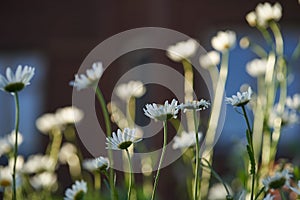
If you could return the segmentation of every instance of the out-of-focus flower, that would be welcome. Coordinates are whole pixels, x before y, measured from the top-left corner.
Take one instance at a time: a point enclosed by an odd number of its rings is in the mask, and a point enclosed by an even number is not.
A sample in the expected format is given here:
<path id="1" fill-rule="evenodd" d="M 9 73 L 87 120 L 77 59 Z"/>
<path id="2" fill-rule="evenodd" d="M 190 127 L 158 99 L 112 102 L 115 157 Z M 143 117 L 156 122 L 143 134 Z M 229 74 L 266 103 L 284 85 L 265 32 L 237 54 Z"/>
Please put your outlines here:
<path id="1" fill-rule="evenodd" d="M 216 36 L 213 37 L 211 41 L 212 47 L 217 50 L 221 52 L 227 51 L 233 47 L 235 46 L 236 40 L 236 36 L 235 32 L 228 30 L 226 31 L 219 31 Z"/>
<path id="2" fill-rule="evenodd" d="M 216 184 L 215 184 L 209 189 L 208 196 L 208 200 L 222 200 L 226 199 L 227 193 L 226 189 L 225 189 L 223 184 L 219 183 Z M 228 189 L 230 194 L 232 194 L 232 191 L 230 187 L 228 185 L 227 187 Z"/>
<path id="3" fill-rule="evenodd" d="M 46 155 L 36 154 L 37 155 L 32 155 L 29 157 L 22 170 L 25 173 L 31 174 L 45 171 L 49 171 L 54 170 L 55 166 L 55 163 L 53 159 Z"/>
<path id="4" fill-rule="evenodd" d="M 282 15 L 282 8 L 280 4 L 279 3 L 275 3 L 272 7 L 270 3 L 266 2 L 265 3 L 261 4 L 263 3 L 258 4 L 255 10 L 256 11 L 257 21 L 260 26 L 266 26 L 271 20 L 278 21 L 279 21 Z"/>
<path id="5" fill-rule="evenodd" d="M 143 110 L 144 110 L 144 114 L 150 118 L 155 119 L 153 120 L 158 120 L 162 121 L 167 120 L 173 118 L 177 118 L 178 111 L 179 111 L 177 107 L 178 102 L 174 99 L 173 99 L 170 105 L 168 102 L 169 101 L 165 101 L 164 105 L 158 105 L 154 103 L 152 104 L 147 104 Z"/>
<path id="6" fill-rule="evenodd" d="M 253 11 L 251 12 L 246 15 L 246 20 L 251 27 L 252 25 L 252 27 L 256 26 L 257 22 L 257 17 L 255 11 Z"/>
<path id="7" fill-rule="evenodd" d="M 62 125 L 61 121 L 60 121 L 57 119 L 55 114 L 51 113 L 47 113 L 39 117 L 36 121 L 36 125 L 40 132 L 45 133 L 45 134 L 50 132 L 52 130 L 56 128 L 60 128 Z"/>
<path id="8" fill-rule="evenodd" d="M 253 77 L 258 77 L 264 75 L 266 73 L 267 61 L 266 59 L 255 59 L 247 63 L 246 67 L 246 71 L 249 72 L 247 73 Z"/>
<path id="9" fill-rule="evenodd" d="M 23 156 L 17 156 L 16 166 L 16 170 L 18 173 L 21 169 L 22 170 L 24 164 L 24 160 Z M 9 164 L 8 165 L 12 172 L 13 170 L 14 162 L 14 158 L 10 158 L 9 160 Z"/>
<path id="10" fill-rule="evenodd" d="M 211 104 L 207 101 L 203 99 L 199 100 L 201 101 L 193 101 L 185 103 L 180 104 L 177 108 L 183 110 L 183 112 L 186 112 L 186 110 L 194 110 L 199 111 L 207 109 L 210 105 Z"/>
<path id="11" fill-rule="evenodd" d="M 72 106 L 71 106 L 66 107 L 57 109 L 55 113 L 48 113 L 44 114 L 37 119 L 36 121 L 36 125 L 39 130 L 41 132 L 46 134 L 56 129 L 61 129 L 67 125 L 77 123 L 82 119 L 84 115 L 82 111 L 76 107 Z"/>
<path id="12" fill-rule="evenodd" d="M 11 171 L 10 167 L 0 167 L 0 187 L 4 187 L 3 188 L 12 186 L 12 181 L 13 183 L 12 176 L 12 169 Z"/>
<path id="13" fill-rule="evenodd" d="M 136 143 L 142 140 L 142 138 L 137 138 L 135 134 L 135 129 L 133 129 L 125 128 L 123 132 L 119 129 L 118 128 L 117 133 L 113 132 L 112 135 L 112 137 L 108 137 L 106 138 L 107 142 L 106 143 L 107 147 L 106 147 L 107 149 L 118 150 L 124 150 L 130 147 L 132 145 L 130 144 Z"/>
<path id="14" fill-rule="evenodd" d="M 288 108 L 300 111 L 300 94 L 294 94 L 293 97 L 287 97 L 286 101 L 286 105 Z"/>
<path id="15" fill-rule="evenodd" d="M 241 39 L 239 44 L 241 48 L 245 49 L 249 47 L 250 46 L 250 42 L 248 37 L 245 37 L 241 38 Z"/>
<path id="16" fill-rule="evenodd" d="M 127 102 L 130 97 L 136 97 L 136 98 L 140 97 L 145 94 L 146 89 L 141 81 L 130 81 L 127 83 L 121 84 L 117 86 L 116 91 L 116 95 L 123 100 Z"/>
<path id="17" fill-rule="evenodd" d="M 298 182 L 298 188 L 292 187 L 290 185 L 290 188 L 291 190 L 299 195 L 300 195 L 300 179 Z"/>
<path id="18" fill-rule="evenodd" d="M 83 161 L 83 168 L 91 172 L 93 172 L 99 170 L 99 171 L 106 170 L 109 168 L 109 162 L 108 158 L 100 156 L 100 157 L 93 159 L 87 159 Z"/>
<path id="19" fill-rule="evenodd" d="M 87 192 L 87 183 L 85 181 L 81 180 L 82 181 L 75 181 L 75 184 L 72 185 L 72 189 L 70 188 L 69 188 L 65 191 L 65 195 L 64 200 L 80 200 L 84 199 L 84 196 Z"/>
<path id="20" fill-rule="evenodd" d="M 248 91 L 240 93 L 241 92 L 237 92 L 237 95 L 232 95 L 232 97 L 231 98 L 227 97 L 226 96 L 225 100 L 227 104 L 231 104 L 231 105 L 239 107 L 242 106 L 246 105 L 251 99 L 252 91 L 251 87 L 248 87 Z"/>
<path id="21" fill-rule="evenodd" d="M 83 111 L 74 106 L 68 106 L 70 107 L 66 107 L 57 109 L 56 113 L 55 113 L 57 120 L 64 124 L 74 124 L 80 121 L 83 117 L 84 116 Z"/>
<path id="22" fill-rule="evenodd" d="M 266 194 L 268 195 L 262 200 L 273 200 L 275 197 L 270 194 Z"/>
<path id="23" fill-rule="evenodd" d="M 15 132 L 14 130 L 9 134 L 7 135 L 2 138 L 0 138 L 0 156 L 8 153 L 13 150 L 15 143 Z M 21 133 L 19 131 L 18 136 L 18 145 L 21 145 L 23 141 L 23 138 Z"/>
<path id="24" fill-rule="evenodd" d="M 24 87 L 30 84 L 30 81 L 34 75 L 34 73 L 35 69 L 31 67 L 27 66 L 24 66 L 24 68 L 20 65 L 19 65 L 15 73 L 12 72 L 11 68 L 7 68 L 6 71 L 6 77 L 0 74 L 0 89 L 4 91 L 12 93 L 21 91 Z"/>
<path id="25" fill-rule="evenodd" d="M 79 74 L 81 75 L 76 74 L 75 76 L 75 80 L 70 82 L 70 85 L 76 88 L 78 91 L 89 87 L 95 87 L 97 84 L 103 73 L 103 67 L 101 62 L 96 62 L 92 64 L 92 69 L 88 69 L 86 70 L 86 74 Z"/>
<path id="26" fill-rule="evenodd" d="M 282 8 L 280 4 L 278 3 L 276 3 L 272 6 L 270 3 L 266 2 L 264 3 L 259 3 L 254 11 L 251 12 L 246 15 L 246 19 L 250 26 L 255 26 L 257 25 L 263 27 L 267 27 L 270 21 L 279 21 L 282 16 Z"/>
<path id="27" fill-rule="evenodd" d="M 273 109 L 269 117 L 269 126 L 272 127 L 276 127 L 277 125 L 277 124 L 281 123 L 282 126 L 285 126 L 294 124 L 298 122 L 299 120 L 299 118 L 297 114 L 294 110 L 292 110 L 285 108 L 283 112 L 280 112 L 280 108 L 278 104 L 276 104 Z"/>
<path id="28" fill-rule="evenodd" d="M 39 174 L 32 176 L 29 181 L 33 188 L 38 189 L 36 190 L 47 188 L 45 189 L 50 188 L 56 183 L 57 179 L 57 175 L 51 172 L 44 172 Z"/>
<path id="29" fill-rule="evenodd" d="M 196 143 L 196 137 L 195 132 L 191 132 L 187 133 L 188 132 L 183 131 L 180 136 L 175 136 L 174 138 L 174 142 L 172 146 L 173 149 L 182 149 L 190 147 L 195 145 Z M 198 134 L 199 141 L 200 141 L 202 137 L 202 133 L 200 131 Z"/>
<path id="30" fill-rule="evenodd" d="M 180 42 L 174 45 L 168 47 L 167 52 L 167 56 L 172 60 L 176 62 L 179 62 L 185 59 L 187 60 L 192 57 L 195 53 L 199 45 L 198 45 L 197 41 L 193 39 L 188 39 L 190 40 Z"/>
<path id="31" fill-rule="evenodd" d="M 220 62 L 220 54 L 216 51 L 211 51 L 203 55 L 200 55 L 199 62 L 202 67 L 206 69 L 210 68 L 211 67 L 217 66 Z"/>
<path id="32" fill-rule="evenodd" d="M 270 189 L 279 189 L 285 186 L 289 187 L 290 178 L 293 176 L 289 173 L 289 171 L 285 169 L 281 172 L 276 172 L 273 176 L 269 176 L 263 179 L 262 182 L 265 188 L 265 191 L 268 191 Z"/>
<path id="33" fill-rule="evenodd" d="M 64 164 L 67 163 L 69 159 L 73 157 L 77 153 L 77 149 L 73 144 L 69 143 L 64 143 L 61 148 L 59 154 L 59 161 Z"/>

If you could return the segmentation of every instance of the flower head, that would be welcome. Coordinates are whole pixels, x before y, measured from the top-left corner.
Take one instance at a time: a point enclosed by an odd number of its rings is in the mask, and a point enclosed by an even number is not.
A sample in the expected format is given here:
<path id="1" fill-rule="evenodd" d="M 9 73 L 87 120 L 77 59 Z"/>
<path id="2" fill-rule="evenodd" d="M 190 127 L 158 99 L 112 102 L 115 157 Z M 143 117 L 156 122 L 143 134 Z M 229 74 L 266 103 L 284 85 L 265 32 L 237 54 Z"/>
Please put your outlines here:
<path id="1" fill-rule="evenodd" d="M 119 129 L 118 128 L 117 133 L 113 132 L 112 135 L 112 137 L 108 137 L 106 138 L 107 142 L 106 141 L 107 147 L 105 148 L 109 149 L 116 150 L 124 150 L 128 148 L 134 143 L 136 143 L 142 140 L 141 138 L 136 138 L 135 131 L 135 129 L 124 128 L 123 132 Z"/>
<path id="2" fill-rule="evenodd" d="M 12 176 L 12 169 L 11 171 L 10 167 L 6 166 L 8 167 L 0 167 L 0 186 L 1 188 L 8 187 L 12 186 L 12 181 L 13 183 Z"/>
<path id="3" fill-rule="evenodd" d="M 23 172 L 29 174 L 37 173 L 45 171 L 50 171 L 54 169 L 55 167 L 55 162 L 53 159 L 46 155 L 37 154 L 37 155 L 30 155 L 27 161 L 22 169 Z"/>
<path id="4" fill-rule="evenodd" d="M 255 59 L 250 62 L 248 64 L 247 62 L 246 69 L 249 75 L 253 76 L 251 77 L 256 77 L 264 75 L 266 73 L 267 61 L 266 59 Z"/>
<path id="5" fill-rule="evenodd" d="M 9 134 L 7 135 L 2 138 L 0 138 L 0 156 L 4 154 L 6 154 L 10 152 L 14 148 L 15 142 L 15 130 L 14 130 Z M 23 141 L 22 133 L 18 132 L 18 145 L 21 145 Z"/>
<path id="6" fill-rule="evenodd" d="M 266 198 L 265 196 L 263 200 L 273 200 L 275 197 L 273 195 L 269 194 L 267 194 Z"/>
<path id="7" fill-rule="evenodd" d="M 290 179 L 292 175 L 290 174 L 288 170 L 287 171 L 286 169 L 281 172 L 276 172 L 274 176 L 269 176 L 262 180 L 263 184 L 265 187 L 265 191 L 268 191 L 270 189 L 279 189 L 283 187 L 284 186 L 289 186 Z"/>
<path id="8" fill-rule="evenodd" d="M 186 112 L 186 110 L 194 110 L 199 111 L 207 109 L 210 105 L 211 104 L 207 101 L 203 99 L 199 100 L 201 101 L 193 101 L 185 103 L 180 104 L 177 108 L 183 110 L 183 112 Z"/>
<path id="9" fill-rule="evenodd" d="M 169 47 L 168 46 L 167 52 L 167 56 L 172 60 L 176 62 L 179 62 L 185 59 L 187 60 L 194 55 L 198 47 L 198 45 L 197 41 L 193 39 L 188 39 L 190 40 L 180 42 L 176 44 Z"/>
<path id="10" fill-rule="evenodd" d="M 298 188 L 292 187 L 290 187 L 291 190 L 299 195 L 300 195 L 300 179 L 298 182 Z"/>
<path id="11" fill-rule="evenodd" d="M 57 179 L 57 175 L 51 172 L 44 172 L 39 174 L 32 176 L 29 181 L 33 188 L 37 189 L 50 188 L 56 183 Z"/>
<path id="12" fill-rule="evenodd" d="M 83 168 L 91 172 L 97 171 L 98 170 L 102 171 L 103 170 L 107 170 L 109 167 L 109 162 L 108 158 L 100 156 L 100 157 L 93 159 L 87 159 L 83 161 Z"/>
<path id="13" fill-rule="evenodd" d="M 57 109 L 55 114 L 58 121 L 59 121 L 64 124 L 74 124 L 80 121 L 83 117 L 84 116 L 83 111 L 74 106 L 68 106 L 70 107 L 66 107 Z"/>
<path id="14" fill-rule="evenodd" d="M 300 94 L 294 94 L 293 97 L 287 97 L 286 101 L 286 105 L 288 108 L 300 111 Z"/>
<path id="15" fill-rule="evenodd" d="M 241 92 L 237 92 L 237 95 L 232 95 L 231 99 L 230 97 L 226 97 L 225 100 L 227 104 L 231 104 L 231 105 L 239 107 L 242 106 L 246 105 L 251 99 L 252 91 L 251 87 L 248 87 L 248 91 L 240 93 Z"/>
<path id="16" fill-rule="evenodd" d="M 294 124 L 298 122 L 299 120 L 299 118 L 295 110 L 288 109 L 285 107 L 282 113 L 280 107 L 278 104 L 276 104 L 273 109 L 270 115 L 269 120 L 269 126 L 271 127 L 275 127 L 281 123 L 282 126 L 285 126 Z"/>
<path id="17" fill-rule="evenodd" d="M 34 75 L 35 68 L 29 67 L 30 66 L 25 66 L 24 68 L 20 65 L 19 65 L 15 73 L 12 72 L 11 68 L 7 68 L 6 71 L 6 78 L 2 75 L 0 75 L 0 89 L 4 91 L 12 93 L 21 91 L 24 87 L 30 84 L 30 81 Z"/>
<path id="18" fill-rule="evenodd" d="M 86 75 L 84 74 L 79 74 L 81 75 L 76 74 L 75 76 L 75 80 L 70 82 L 70 85 L 74 87 L 79 91 L 79 90 L 84 89 L 90 87 L 95 87 L 103 73 L 103 67 L 101 62 L 96 62 L 92 64 L 92 69 L 87 69 L 86 71 Z"/>
<path id="19" fill-rule="evenodd" d="M 130 81 L 127 83 L 121 84 L 117 86 L 116 91 L 117 96 L 121 98 L 122 100 L 127 101 L 131 97 L 140 97 L 145 94 L 146 90 L 146 89 L 141 81 Z"/>
<path id="20" fill-rule="evenodd" d="M 62 125 L 61 121 L 60 121 L 57 119 L 55 114 L 51 113 L 46 113 L 39 117 L 36 121 L 36 126 L 40 132 L 41 131 L 43 133 L 48 133 L 52 130 L 56 128 L 60 128 Z"/>
<path id="21" fill-rule="evenodd" d="M 196 143 L 196 137 L 195 132 L 191 132 L 187 133 L 188 132 L 183 131 L 180 136 L 175 136 L 174 138 L 174 142 L 172 146 L 173 149 L 182 149 L 190 147 L 195 145 Z M 198 137 L 200 141 L 202 137 L 202 133 L 200 132 L 199 131 L 198 136 Z"/>
<path id="22" fill-rule="evenodd" d="M 144 114 L 150 118 L 155 119 L 153 120 L 158 120 L 162 121 L 167 120 L 171 118 L 177 118 L 178 111 L 179 111 L 177 107 L 178 102 L 174 99 L 173 99 L 170 105 L 168 102 L 169 101 L 165 101 L 164 105 L 158 105 L 154 103 L 152 104 L 147 104 L 143 110 L 144 110 Z"/>
<path id="23" fill-rule="evenodd" d="M 82 200 L 84 196 L 87 192 L 87 183 L 85 181 L 81 180 L 82 181 L 75 181 L 75 184 L 72 185 L 72 189 L 68 188 L 65 192 L 65 195 L 64 200 Z"/>
<path id="24" fill-rule="evenodd" d="M 64 143 L 61 148 L 59 152 L 59 161 L 64 164 L 69 162 L 70 160 L 70 159 L 74 158 L 75 155 L 76 157 L 77 150 L 76 146 L 71 143 L 67 143 L 69 142 L 65 143 Z"/>
<path id="25" fill-rule="evenodd" d="M 206 69 L 211 68 L 209 67 L 213 67 L 219 64 L 220 62 L 220 54 L 218 52 L 214 51 L 211 51 L 203 55 L 200 55 L 199 62 L 202 67 Z"/>
<path id="26" fill-rule="evenodd" d="M 236 40 L 236 36 L 235 32 L 227 30 L 228 31 L 219 31 L 217 34 L 217 36 L 214 36 L 211 41 L 212 47 L 218 51 L 222 52 L 227 51 L 233 47 L 235 46 Z"/>
<path id="27" fill-rule="evenodd" d="M 259 3 L 256 8 L 255 11 L 252 11 L 246 15 L 246 19 L 249 25 L 253 27 L 259 25 L 257 26 L 263 27 L 267 27 L 270 21 L 279 21 L 282 15 L 282 8 L 280 4 L 279 3 L 275 3 L 273 6 L 269 3 L 267 2 L 263 3 Z"/>
<path id="28" fill-rule="evenodd" d="M 269 22 L 273 20 L 275 21 L 279 21 L 282 15 L 282 8 L 280 4 L 279 3 L 275 3 L 272 7 L 270 3 L 266 2 L 265 3 L 261 4 L 263 3 L 258 4 L 255 10 L 257 18 L 257 21 L 258 25 L 262 26 L 266 26 Z"/>

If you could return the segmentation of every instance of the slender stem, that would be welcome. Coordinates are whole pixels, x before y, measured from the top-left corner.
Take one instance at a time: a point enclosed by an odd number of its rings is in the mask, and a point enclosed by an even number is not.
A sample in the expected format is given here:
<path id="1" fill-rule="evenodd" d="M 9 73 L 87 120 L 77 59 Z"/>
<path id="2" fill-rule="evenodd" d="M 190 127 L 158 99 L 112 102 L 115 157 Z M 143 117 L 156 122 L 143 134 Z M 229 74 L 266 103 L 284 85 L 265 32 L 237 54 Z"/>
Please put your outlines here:
<path id="1" fill-rule="evenodd" d="M 130 171 L 129 184 L 128 192 L 127 196 L 127 200 L 130 200 L 132 185 L 132 180 L 133 172 L 131 160 L 130 155 L 128 149 L 126 149 L 126 153 L 128 158 L 128 162 L 130 167 Z"/>
<path id="2" fill-rule="evenodd" d="M 279 189 L 280 195 L 282 200 L 286 200 L 286 198 L 283 191 L 282 190 L 281 188 L 280 191 Z"/>
<path id="3" fill-rule="evenodd" d="M 248 130 L 250 133 L 250 138 L 249 136 L 250 142 L 249 140 L 250 145 L 249 143 L 253 156 L 252 154 L 254 160 L 255 158 L 253 144 L 253 134 L 249 121 L 245 108 L 245 106 L 241 106 L 243 111 L 244 116 L 247 124 Z M 252 179 L 251 194 L 251 200 L 255 199 L 254 198 L 254 194 L 255 180 L 255 174 L 256 174 L 255 170 L 256 166 L 253 167 L 254 170 L 252 175 Z"/>
<path id="4" fill-rule="evenodd" d="M 94 174 L 94 186 L 95 190 L 99 190 L 101 187 L 101 174 L 97 171 L 98 172 L 94 172 L 93 176 Z"/>
<path id="5" fill-rule="evenodd" d="M 152 195 L 151 200 L 154 200 L 155 195 L 158 183 L 160 172 L 161 166 L 163 161 L 166 148 L 167 142 L 167 121 L 164 121 L 163 124 L 164 128 L 164 132 L 163 147 L 159 163 L 156 176 L 155 179 Z"/>
<path id="6" fill-rule="evenodd" d="M 197 200 L 198 198 L 198 186 L 199 168 L 200 170 L 199 163 L 200 165 L 199 161 L 200 157 L 199 159 L 199 150 L 200 152 L 199 144 L 198 127 L 197 117 L 196 114 L 196 110 L 193 110 L 194 121 L 195 129 L 196 145 L 196 163 L 195 172 L 194 189 L 194 200 Z"/>
<path id="7" fill-rule="evenodd" d="M 248 129 L 251 134 L 251 138 L 253 136 L 252 133 L 252 128 L 251 128 L 249 120 L 245 109 L 245 106 L 241 106 L 243 111 L 244 116 L 247 124 Z"/>
<path id="8" fill-rule="evenodd" d="M 96 95 L 101 106 L 101 107 L 103 114 L 105 122 L 107 136 L 111 136 L 111 124 L 108 111 L 107 108 L 105 100 L 101 91 L 98 86 L 97 88 L 96 86 Z M 110 167 L 109 171 L 110 173 L 109 177 L 109 181 L 111 189 L 111 198 L 112 200 L 116 199 L 115 189 L 114 184 L 114 178 L 113 169 L 114 168 Z M 108 152 L 108 156 L 110 161 L 111 166 L 114 166 L 113 165 L 113 157 L 112 152 L 109 148 Z"/>
<path id="9" fill-rule="evenodd" d="M 96 89 L 96 94 L 98 99 L 101 106 L 101 107 L 103 114 L 105 122 L 106 130 L 106 131 L 109 137 L 110 135 L 111 137 L 111 125 L 109 115 L 106 104 L 104 97 L 100 89 L 99 88 L 98 86 Z"/>
<path id="10" fill-rule="evenodd" d="M 18 93 L 16 92 L 14 93 L 15 101 L 15 136 L 14 153 L 14 157 L 13 174 L 13 194 L 12 199 L 15 200 L 17 199 L 16 194 L 16 166 L 18 151 L 18 141 L 19 123 L 19 119 L 20 111 L 19 102 Z"/>

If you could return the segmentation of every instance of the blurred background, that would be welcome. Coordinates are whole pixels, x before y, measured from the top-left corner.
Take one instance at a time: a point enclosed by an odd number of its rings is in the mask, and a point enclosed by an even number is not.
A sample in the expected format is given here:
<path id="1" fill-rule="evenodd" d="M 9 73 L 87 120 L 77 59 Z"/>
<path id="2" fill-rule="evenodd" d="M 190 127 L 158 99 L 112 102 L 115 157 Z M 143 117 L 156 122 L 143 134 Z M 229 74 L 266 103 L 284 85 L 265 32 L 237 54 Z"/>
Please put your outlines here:
<path id="1" fill-rule="evenodd" d="M 24 136 L 24 141 L 20 150 L 24 156 L 43 151 L 48 137 L 37 132 L 35 125 L 36 118 L 46 112 L 54 112 L 57 108 L 72 105 L 72 88 L 68 83 L 73 79 L 83 60 L 92 49 L 104 40 L 116 34 L 129 29 L 141 27 L 162 27 L 176 30 L 197 39 L 206 50 L 211 50 L 210 39 L 220 30 L 230 29 L 236 32 L 239 39 L 246 35 L 259 42 L 263 39 L 254 28 L 249 27 L 245 19 L 245 15 L 256 7 L 260 1 L 255 0 L 249 1 L 231 0 L 223 1 L 213 0 L 209 1 L 195 0 L 191 1 L 167 0 L 162 1 L 158 0 L 146 1 L 142 0 L 122 1 L 102 1 L 98 0 L 82 1 L 37 1 L 29 0 L 25 1 L 2 1 L 0 8 L 0 72 L 4 73 L 6 67 L 16 68 L 18 64 L 30 65 L 36 68 L 36 75 L 32 81 L 32 85 L 21 93 L 21 124 L 20 129 Z M 225 126 L 219 141 L 215 148 L 215 169 L 223 175 L 230 174 L 234 169 L 228 161 L 232 160 L 229 151 L 236 151 L 245 134 L 239 132 L 244 124 L 243 119 L 229 106 Z M 110 97 L 112 89 L 122 73 L 139 64 L 154 62 L 166 64 L 180 71 L 180 65 L 169 60 L 162 51 L 142 50 L 125 55 L 110 66 L 109 71 L 103 78 L 101 87 L 106 98 Z M 280 0 L 283 10 L 283 16 L 280 22 L 285 42 L 287 54 L 291 53 L 299 40 L 300 32 L 300 6 L 297 0 Z M 242 84 L 247 83 L 255 88 L 254 81 L 245 71 L 245 64 L 256 55 L 237 46 L 232 52 L 230 61 L 228 83 L 226 87 L 227 96 L 236 92 Z M 299 123 L 292 127 L 282 130 L 286 133 L 281 141 L 279 148 L 279 155 L 291 159 L 300 165 L 300 148 L 298 144 L 300 139 Z M 14 105 L 10 95 L 0 93 L 0 135 L 4 135 L 10 132 L 14 122 Z M 174 181 L 179 181 L 173 176 L 181 170 L 174 167 L 177 163 L 163 169 L 159 191 L 174 186 Z M 299 81 L 297 77 L 300 73 L 300 62 L 294 64 L 292 81 L 288 93 L 293 94 L 300 91 Z M 155 94 L 159 96 L 156 101 L 161 102 L 173 94 L 165 92 L 162 96 L 159 90 L 148 88 L 152 98 Z M 165 193 L 161 192 L 163 199 L 176 197 L 176 190 Z M 141 109 L 138 114 L 141 125 L 145 119 Z M 143 96 L 140 104 L 146 101 Z M 199 94 L 200 97 L 208 94 Z M 200 86 L 197 91 L 202 91 Z"/>

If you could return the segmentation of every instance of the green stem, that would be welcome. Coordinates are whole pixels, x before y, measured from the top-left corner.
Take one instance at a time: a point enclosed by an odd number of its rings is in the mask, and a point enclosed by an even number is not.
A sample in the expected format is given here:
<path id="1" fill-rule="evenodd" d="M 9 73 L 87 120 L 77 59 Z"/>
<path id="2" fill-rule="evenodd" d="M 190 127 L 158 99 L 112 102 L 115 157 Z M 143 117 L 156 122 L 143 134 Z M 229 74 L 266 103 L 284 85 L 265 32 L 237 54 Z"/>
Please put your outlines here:
<path id="1" fill-rule="evenodd" d="M 279 189 L 280 195 L 282 200 L 286 200 L 286 198 L 283 191 L 282 190 L 281 188 L 280 191 Z"/>
<path id="2" fill-rule="evenodd" d="M 94 172 L 94 186 L 95 190 L 99 190 L 101 187 L 101 174 L 97 171 L 98 172 Z"/>
<path id="3" fill-rule="evenodd" d="M 18 93 L 16 92 L 14 93 L 15 101 L 15 136 L 14 153 L 14 157 L 13 174 L 13 194 L 12 199 L 15 200 L 17 199 L 16 194 L 16 166 L 18 151 L 18 140 L 19 122 L 20 109 L 19 102 Z"/>
<path id="4" fill-rule="evenodd" d="M 164 128 L 164 132 L 163 147 L 159 163 L 156 176 L 155 179 L 153 190 L 151 198 L 151 200 L 154 200 L 155 195 L 158 183 L 160 172 L 161 166 L 164 159 L 165 152 L 167 143 L 167 121 L 164 121 L 163 124 Z"/>
<path id="5" fill-rule="evenodd" d="M 101 106 L 101 107 L 103 114 L 105 122 L 107 136 L 111 136 L 111 124 L 110 120 L 109 115 L 104 97 L 99 87 L 96 87 L 96 95 Z M 109 177 L 109 181 L 111 189 L 111 199 L 113 200 L 117 198 L 115 193 L 114 180 L 113 168 L 111 167 L 110 167 L 109 171 L 110 173 Z M 113 157 L 112 152 L 109 148 L 108 152 L 108 156 L 110 161 L 111 166 L 114 166 L 113 165 Z"/>
<path id="6" fill-rule="evenodd" d="M 199 168 L 200 170 L 199 165 L 199 150 L 200 152 L 199 144 L 198 127 L 197 117 L 196 114 L 196 110 L 193 110 L 194 122 L 195 128 L 196 144 L 196 165 L 195 172 L 194 189 L 194 200 L 197 200 L 198 198 L 198 186 Z"/>
<path id="7" fill-rule="evenodd" d="M 130 200 L 132 185 L 132 181 L 133 171 L 130 155 L 128 149 L 126 149 L 127 156 L 128 158 L 128 162 L 130 167 L 130 171 L 129 184 L 128 189 L 127 200 Z"/>
<path id="8" fill-rule="evenodd" d="M 248 130 L 250 132 L 249 143 L 250 146 L 253 159 L 255 159 L 253 144 L 253 134 L 249 121 L 245 108 L 245 106 L 241 106 L 243 111 L 244 116 L 247 124 Z M 252 179 L 251 194 L 251 200 L 255 199 L 254 198 L 254 193 L 255 181 L 255 177 L 256 171 L 255 173 L 256 169 L 255 171 L 256 166 L 252 166 L 251 168 L 253 169 Z M 255 163 L 255 160 L 254 161 Z"/>

